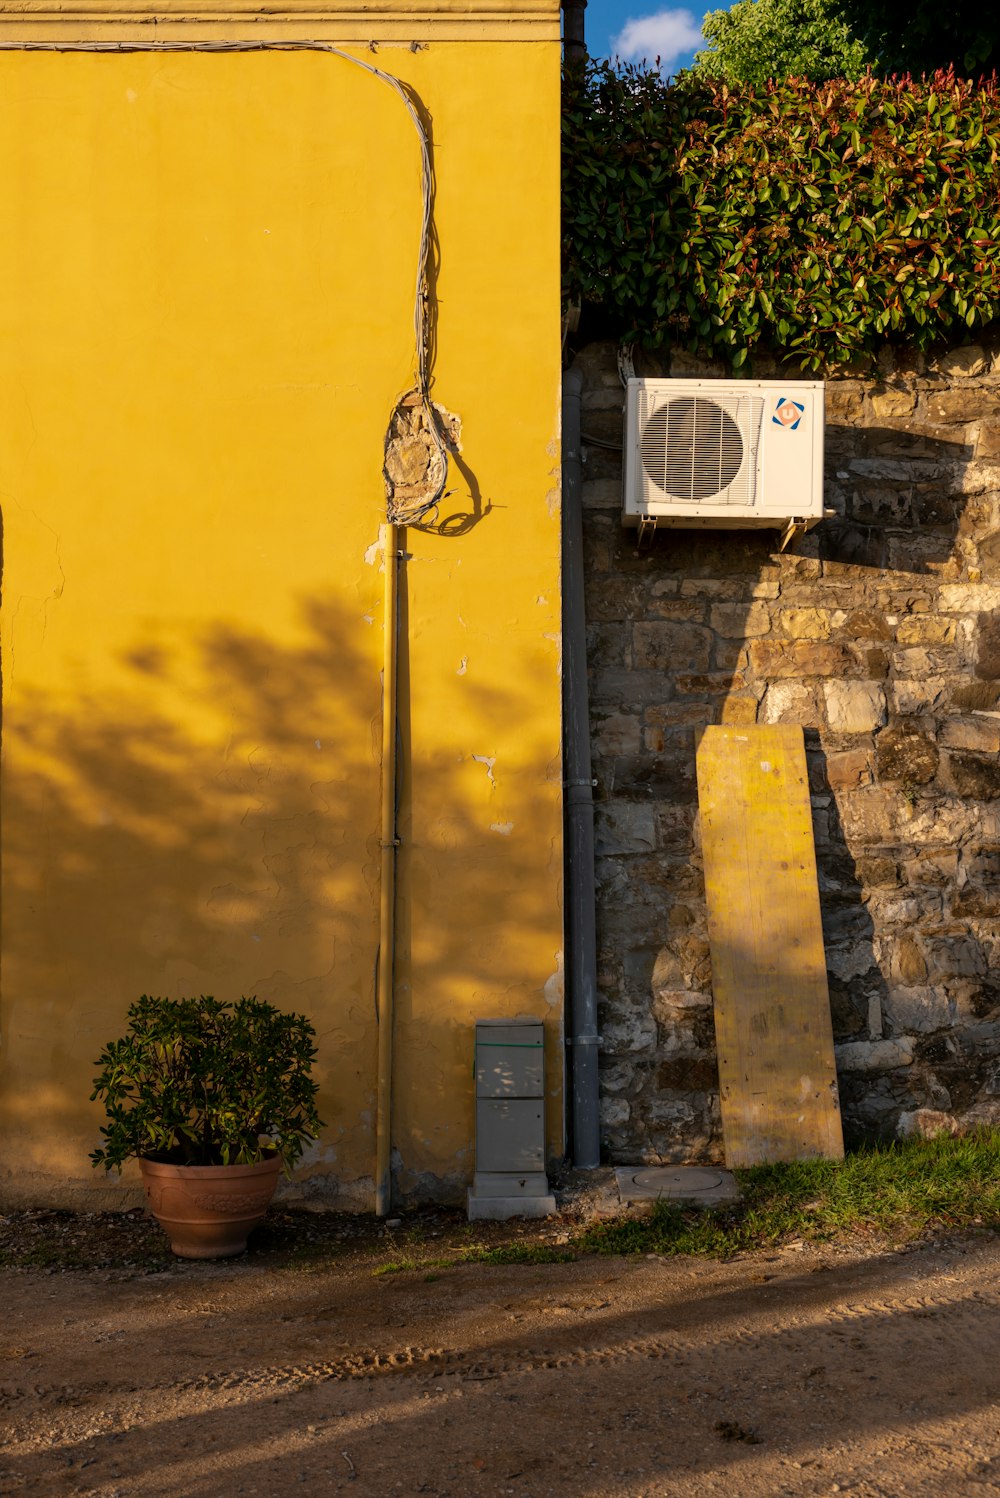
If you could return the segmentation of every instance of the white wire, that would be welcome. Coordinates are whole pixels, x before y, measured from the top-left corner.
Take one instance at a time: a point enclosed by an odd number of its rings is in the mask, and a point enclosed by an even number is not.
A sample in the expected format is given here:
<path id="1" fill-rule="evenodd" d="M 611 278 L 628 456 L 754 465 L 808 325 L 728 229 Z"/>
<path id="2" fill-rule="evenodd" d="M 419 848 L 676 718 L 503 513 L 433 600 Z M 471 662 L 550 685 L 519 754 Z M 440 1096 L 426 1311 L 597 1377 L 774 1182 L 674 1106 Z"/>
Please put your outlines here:
<path id="1" fill-rule="evenodd" d="M 430 252 L 432 202 L 432 168 L 429 139 L 417 109 L 401 80 L 339 47 L 319 41 L 289 39 L 252 41 L 208 39 L 199 41 L 178 40 L 49 42 L 0 40 L 0 52 L 35 52 L 120 54 L 156 52 L 250 53 L 267 51 L 324 53 L 351 63 L 384 83 L 399 97 L 413 125 L 420 145 L 422 208 L 413 316 L 416 364 L 416 384 L 442 466 L 442 475 L 433 497 L 407 509 L 389 504 L 389 519 L 403 524 L 422 518 L 435 507 L 444 490 L 448 467 L 448 452 L 440 431 L 439 418 L 429 395 L 428 346 L 426 321 L 427 269 Z"/>

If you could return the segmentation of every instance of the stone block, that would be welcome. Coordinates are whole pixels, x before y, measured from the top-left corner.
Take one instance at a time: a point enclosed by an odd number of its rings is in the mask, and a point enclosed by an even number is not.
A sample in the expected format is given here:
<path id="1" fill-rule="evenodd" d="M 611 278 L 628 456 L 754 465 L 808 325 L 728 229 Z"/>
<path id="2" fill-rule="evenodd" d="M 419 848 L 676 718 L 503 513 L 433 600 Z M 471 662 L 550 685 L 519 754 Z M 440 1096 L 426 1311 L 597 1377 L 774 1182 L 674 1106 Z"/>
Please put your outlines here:
<path id="1" fill-rule="evenodd" d="M 937 606 L 940 613 L 953 613 L 976 614 L 1000 610 L 1000 586 L 986 583 L 950 583 L 942 586 L 938 591 Z"/>
<path id="2" fill-rule="evenodd" d="M 958 866 L 958 852 L 953 849 L 927 849 L 920 852 L 913 857 L 904 859 L 901 866 L 906 883 L 916 887 L 942 887 L 956 878 Z"/>
<path id="3" fill-rule="evenodd" d="M 741 640 L 767 634 L 771 627 L 771 613 L 764 602 L 756 601 L 743 604 L 722 604 L 711 607 L 709 623 L 714 631 L 724 638 Z"/>
<path id="4" fill-rule="evenodd" d="M 898 533 L 888 533 L 886 537 L 887 546 L 881 565 L 887 566 L 890 570 L 914 573 L 934 573 L 943 581 L 952 582 L 961 576 L 961 563 L 951 555 L 951 543 L 932 532 L 925 534 L 910 528 Z"/>
<path id="5" fill-rule="evenodd" d="M 860 856 L 856 861 L 855 869 L 857 878 L 864 889 L 894 888 L 899 885 L 899 866 L 894 858 L 883 855 Z"/>
<path id="6" fill-rule="evenodd" d="M 892 389 L 885 388 L 873 391 L 870 397 L 870 408 L 873 415 L 880 419 L 901 418 L 912 414 L 916 408 L 917 396 L 913 389 L 903 387 Z"/>
<path id="7" fill-rule="evenodd" d="M 595 754 L 602 756 L 614 756 L 639 753 L 643 747 L 641 722 L 638 713 L 613 712 L 604 713 L 599 710 L 592 715 L 592 746 Z"/>
<path id="8" fill-rule="evenodd" d="M 968 882 L 981 885 L 990 884 L 1000 884 L 1000 844 L 991 843 L 971 846 L 963 852 L 961 862 L 963 876 Z M 957 864 L 958 858 L 956 853 L 955 858 Z"/>
<path id="9" fill-rule="evenodd" d="M 940 707 L 948 695 L 950 681 L 942 675 L 921 679 L 897 679 L 887 684 L 889 706 L 894 715 L 915 716 L 932 712 Z"/>
<path id="10" fill-rule="evenodd" d="M 877 641 L 884 642 L 893 640 L 894 632 L 884 613 L 866 609 L 856 609 L 847 614 L 839 628 L 839 633 L 845 637 L 859 641 Z"/>
<path id="11" fill-rule="evenodd" d="M 954 672 L 959 663 L 955 653 L 950 653 L 946 650 L 934 651 L 922 646 L 911 646 L 895 650 L 892 655 L 892 670 L 895 678 L 905 680 L 926 679 Z"/>
<path id="12" fill-rule="evenodd" d="M 770 640 L 758 640 L 750 642 L 748 658 L 749 670 L 756 676 L 776 679 L 843 676 L 851 667 L 854 661 L 842 646 L 826 642 Z"/>
<path id="13" fill-rule="evenodd" d="M 891 979 L 897 984 L 912 986 L 924 983 L 927 977 L 927 965 L 918 942 L 912 935 L 905 933 L 887 941 L 889 953 L 889 971 Z"/>
<path id="14" fill-rule="evenodd" d="M 888 1040 L 849 1042 L 835 1046 L 837 1071 L 872 1072 L 881 1072 L 909 1066 L 913 1063 L 915 1043 L 911 1037 L 902 1036 Z"/>
<path id="15" fill-rule="evenodd" d="M 725 726 L 742 727 L 755 724 L 757 720 L 758 702 L 756 697 L 748 694 L 726 696 L 718 711 L 717 721 Z"/>
<path id="16" fill-rule="evenodd" d="M 993 716 L 975 716 L 948 718 L 944 720 L 939 733 L 939 739 L 942 745 L 949 748 L 973 750 L 985 753 L 1000 753 L 1000 714 Z"/>
<path id="17" fill-rule="evenodd" d="M 603 1053 L 609 1057 L 625 1054 L 640 1054 L 654 1050 L 657 1042 L 657 1029 L 651 1014 L 645 1009 L 621 1003 L 609 1006 L 600 1023 Z"/>
<path id="18" fill-rule="evenodd" d="M 598 804 L 595 808 L 595 850 L 598 855 L 623 854 L 654 850 L 657 841 L 654 811 L 648 806 L 612 802 Z"/>
<path id="19" fill-rule="evenodd" d="M 592 706 L 598 704 L 616 709 L 625 703 L 630 705 L 657 704 L 670 694 L 670 684 L 662 672 L 633 670 L 623 665 L 605 666 L 591 660 L 590 698 Z"/>
<path id="20" fill-rule="evenodd" d="M 665 580 L 655 584 L 651 590 L 646 589 L 642 602 L 642 610 L 639 616 L 665 620 L 701 624 L 705 622 L 707 608 L 704 602 L 691 599 L 682 599 L 670 596 L 664 592 L 664 587 L 675 580 Z"/>
<path id="21" fill-rule="evenodd" d="M 980 979 L 986 976 L 988 969 L 988 958 L 980 942 L 957 924 L 953 930 L 934 935 L 925 934 L 922 940 L 922 947 L 926 961 L 929 981 L 939 985 L 953 979 L 974 978 Z"/>
<path id="22" fill-rule="evenodd" d="M 955 477 L 954 484 L 955 489 L 962 494 L 971 496 L 986 495 L 987 503 L 1000 486 L 1000 465 L 981 461 L 968 461 L 961 465 Z"/>
<path id="23" fill-rule="evenodd" d="M 776 616 L 777 627 L 785 638 L 793 640 L 826 640 L 831 635 L 832 621 L 831 611 L 813 608 L 791 608 L 782 610 Z"/>
<path id="24" fill-rule="evenodd" d="M 628 663 L 630 644 L 629 626 L 624 623 L 615 621 L 591 624 L 587 626 L 587 658 L 591 669 L 606 667 L 623 667 Z"/>
<path id="25" fill-rule="evenodd" d="M 859 749 L 840 753 L 831 753 L 826 760 L 826 773 L 829 786 L 835 791 L 870 784 L 872 779 L 871 770 L 871 758 L 868 750 Z"/>
<path id="26" fill-rule="evenodd" d="M 688 730 L 674 734 L 665 742 L 664 751 L 658 754 L 621 755 L 614 760 L 612 783 L 606 788 L 615 798 L 624 800 L 674 802 L 695 800 L 697 796 L 693 735 Z"/>
<path id="27" fill-rule="evenodd" d="M 749 685 L 743 673 L 731 671 L 694 673 L 682 672 L 674 677 L 674 686 L 677 692 L 684 695 L 718 697 L 741 691 Z"/>
<path id="28" fill-rule="evenodd" d="M 614 574 L 599 574 L 588 579 L 586 590 L 586 616 L 591 626 L 601 623 L 616 622 L 630 622 L 646 614 L 646 591 L 644 580 L 629 576 L 624 577 Z"/>
<path id="29" fill-rule="evenodd" d="M 962 683 L 952 688 L 950 698 L 952 706 L 961 712 L 984 712 L 991 713 L 1000 709 L 1000 681 L 995 679 Z"/>
<path id="30" fill-rule="evenodd" d="M 865 385 L 859 381 L 832 380 L 827 383 L 825 394 L 825 415 L 827 423 L 832 426 L 845 424 L 853 428 L 861 423 L 863 416 Z"/>
<path id="31" fill-rule="evenodd" d="M 653 741 L 657 736 L 661 747 L 667 735 L 679 728 L 688 727 L 701 728 L 714 720 L 715 705 L 710 703 L 692 702 L 687 699 L 678 699 L 649 706 L 645 710 L 643 716 L 648 747 L 653 747 Z"/>
<path id="32" fill-rule="evenodd" d="M 654 994 L 708 989 L 711 977 L 709 945 L 707 939 L 690 933 L 672 940 L 658 951 L 654 964 L 652 978 L 652 990 Z"/>
<path id="33" fill-rule="evenodd" d="M 900 621 L 896 634 L 897 642 L 902 645 L 949 645 L 954 642 L 956 635 L 956 625 L 954 620 L 929 614 L 906 617 Z"/>
<path id="34" fill-rule="evenodd" d="M 929 1139 L 943 1133 L 954 1135 L 959 1132 L 958 1123 L 952 1115 L 942 1111 L 928 1108 L 901 1111 L 897 1125 L 897 1137 L 902 1139 L 914 1137 Z"/>
<path id="35" fill-rule="evenodd" d="M 685 578 L 681 580 L 679 594 L 683 598 L 695 598 L 713 600 L 738 601 L 746 596 L 746 581 L 738 576 L 717 579 L 705 578 Z"/>
<path id="36" fill-rule="evenodd" d="M 946 754 L 948 778 L 955 791 L 961 796 L 977 800 L 993 800 L 1000 797 L 1000 767 L 994 758 L 980 758 L 970 752 L 951 751 Z"/>
<path id="37" fill-rule="evenodd" d="M 846 985 L 854 980 L 865 977 L 875 966 L 875 960 L 870 944 L 866 941 L 853 940 L 847 944 L 838 945 L 827 939 L 826 948 L 826 966 L 829 973 Z"/>
<path id="38" fill-rule="evenodd" d="M 758 716 L 760 723 L 771 724 L 790 723 L 812 728 L 823 726 L 824 718 L 816 685 L 790 681 L 773 682 L 766 688 L 760 707 Z"/>
<path id="39" fill-rule="evenodd" d="M 604 478 L 584 480 L 582 487 L 582 504 L 585 510 L 619 510 L 622 502 L 622 486 L 620 480 Z"/>
<path id="40" fill-rule="evenodd" d="M 981 680 L 994 680 L 1000 677 L 1000 613 L 987 613 L 977 616 L 975 635 L 975 676 Z"/>
<path id="41" fill-rule="evenodd" d="M 995 885 L 985 888 L 969 884 L 954 895 L 949 906 L 950 913 L 954 917 L 974 920 L 993 919 L 1000 914 L 1000 886 Z"/>
<path id="42" fill-rule="evenodd" d="M 986 354 L 981 346 L 973 344 L 965 347 L 949 350 L 934 361 L 933 368 L 947 379 L 964 379 L 982 375 L 987 371 L 988 363 Z M 968 399 L 974 403 L 976 395 L 971 395 Z"/>
<path id="43" fill-rule="evenodd" d="M 956 1017 L 955 1006 L 941 989 L 921 987 L 911 989 L 892 987 L 882 1000 L 884 1016 L 892 1031 L 897 1035 L 904 1033 L 916 1035 L 930 1034 L 953 1025 Z"/>
<path id="44" fill-rule="evenodd" d="M 1000 423 L 988 422 L 980 426 L 975 448 L 976 458 L 1000 459 Z"/>
<path id="45" fill-rule="evenodd" d="M 849 734 L 870 732 L 880 727 L 886 720 L 887 711 L 885 694 L 881 687 L 868 682 L 856 681 L 825 681 L 823 687 L 827 720 L 831 732 Z"/>
<path id="46" fill-rule="evenodd" d="M 933 738 L 910 719 L 902 719 L 881 731 L 876 742 L 876 772 L 879 780 L 897 782 L 904 786 L 918 786 L 931 782 L 938 770 L 939 752 Z"/>
<path id="47" fill-rule="evenodd" d="M 947 389 L 927 395 L 927 412 L 931 422 L 946 426 L 971 423 L 978 420 L 989 419 L 1000 409 L 1000 398 L 996 392 L 977 387 L 973 389 Z"/>
<path id="48" fill-rule="evenodd" d="M 892 841 L 901 827 L 907 822 L 909 810 L 900 798 L 879 787 L 871 786 L 843 792 L 837 796 L 837 807 L 842 833 L 852 847 L 858 845 L 882 844 Z"/>
<path id="49" fill-rule="evenodd" d="M 706 628 L 689 623 L 656 620 L 636 623 L 632 632 L 634 664 L 640 669 L 704 672 L 708 669 L 711 655 L 712 635 Z"/>
<path id="50" fill-rule="evenodd" d="M 631 1106 L 626 1098 L 611 1096 L 605 1093 L 600 1097 L 599 1106 L 601 1124 L 602 1128 L 611 1129 L 619 1127 L 629 1122 L 631 1115 Z"/>
<path id="51" fill-rule="evenodd" d="M 655 824 L 656 846 L 665 852 L 678 852 L 689 856 L 694 843 L 696 816 L 696 810 L 689 806 L 674 806 L 656 809 Z"/>

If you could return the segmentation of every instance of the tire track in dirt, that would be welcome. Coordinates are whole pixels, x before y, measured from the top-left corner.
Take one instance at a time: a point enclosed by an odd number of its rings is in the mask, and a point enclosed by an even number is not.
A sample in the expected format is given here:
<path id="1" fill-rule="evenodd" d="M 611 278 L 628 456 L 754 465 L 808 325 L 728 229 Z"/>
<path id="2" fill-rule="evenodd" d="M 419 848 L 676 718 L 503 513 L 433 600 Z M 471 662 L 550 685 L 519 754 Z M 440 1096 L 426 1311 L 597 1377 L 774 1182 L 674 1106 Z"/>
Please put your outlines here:
<path id="1" fill-rule="evenodd" d="M 904 1341 L 911 1356 L 923 1345 L 937 1357 L 951 1344 L 956 1354 L 967 1360 L 981 1342 L 985 1351 L 996 1346 L 995 1319 L 1000 1312 L 1000 1294 L 979 1290 L 960 1295 L 944 1294 L 855 1301 L 831 1307 L 823 1322 L 790 1315 L 773 1319 L 766 1334 L 748 1324 L 711 1336 L 694 1328 L 681 1332 L 630 1337 L 600 1345 L 518 1339 L 484 1357 L 457 1347 L 411 1345 L 395 1349 L 367 1348 L 330 1360 L 310 1360 L 217 1370 L 142 1386 L 145 1396 L 215 1394 L 242 1402 L 263 1393 L 291 1392 L 322 1383 L 409 1377 L 422 1381 L 445 1378 L 471 1382 L 574 1369 L 583 1370 L 637 1361 L 672 1361 L 679 1366 L 720 1351 L 758 1353 L 763 1339 L 779 1340 L 786 1355 L 801 1353 L 816 1357 L 821 1341 L 853 1335 L 867 1322 L 871 1339 L 879 1338 L 881 1355 L 886 1356 L 885 1340 Z M 106 1399 L 139 1393 L 135 1383 L 104 1382 L 82 1386 L 40 1386 L 0 1390 L 0 1397 L 7 1405 L 38 1399 L 66 1407 L 98 1395 Z M 600 1323 L 592 1325 L 594 1336 L 600 1335 Z"/>
<path id="2" fill-rule="evenodd" d="M 289 1391 L 314 1384 L 410 1375 L 419 1378 L 456 1377 L 467 1382 L 556 1370 L 579 1369 L 646 1360 L 681 1360 L 726 1349 L 759 1348 L 761 1332 L 745 1325 L 708 1336 L 700 1329 L 625 1339 L 614 1343 L 561 1346 L 524 1337 L 485 1358 L 456 1347 L 411 1345 L 396 1349 L 364 1348 L 335 1359 L 287 1363 L 214 1371 L 140 1386 L 145 1394 L 240 1393 L 251 1398 L 256 1391 Z M 770 1336 L 778 1336 L 790 1352 L 801 1341 L 804 1349 L 815 1352 L 818 1340 L 857 1331 L 857 1322 L 870 1322 L 872 1334 L 935 1342 L 954 1342 L 966 1357 L 970 1350 L 970 1322 L 982 1339 L 995 1347 L 994 1332 L 983 1327 L 983 1317 L 1000 1314 L 1000 1293 L 978 1290 L 960 1295 L 944 1294 L 854 1301 L 829 1308 L 823 1322 L 790 1314 L 772 1321 Z M 139 1391 L 135 1383 L 103 1380 L 98 1384 L 0 1388 L 0 1408 L 34 1398 L 65 1406 L 96 1396 L 125 1396 Z M 940 1319 L 948 1324 L 945 1332 L 918 1324 Z M 595 1337 L 600 1334 L 600 1322 L 592 1324 Z"/>

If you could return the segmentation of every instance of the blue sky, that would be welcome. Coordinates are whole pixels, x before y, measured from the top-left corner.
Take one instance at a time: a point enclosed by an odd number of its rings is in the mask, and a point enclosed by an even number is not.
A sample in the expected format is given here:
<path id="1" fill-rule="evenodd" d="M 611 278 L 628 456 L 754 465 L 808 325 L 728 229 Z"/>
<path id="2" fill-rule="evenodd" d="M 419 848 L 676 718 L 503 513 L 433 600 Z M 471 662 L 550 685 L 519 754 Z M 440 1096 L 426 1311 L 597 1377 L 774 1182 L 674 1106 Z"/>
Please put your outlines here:
<path id="1" fill-rule="evenodd" d="M 585 18 L 588 51 L 595 57 L 621 56 L 622 60 L 652 62 L 659 54 L 663 73 L 670 74 L 690 63 L 696 50 L 702 46 L 701 24 L 705 9 L 704 0 L 689 8 L 658 8 L 640 0 L 588 0 Z M 718 0 L 711 8 L 729 8 L 730 0 Z"/>

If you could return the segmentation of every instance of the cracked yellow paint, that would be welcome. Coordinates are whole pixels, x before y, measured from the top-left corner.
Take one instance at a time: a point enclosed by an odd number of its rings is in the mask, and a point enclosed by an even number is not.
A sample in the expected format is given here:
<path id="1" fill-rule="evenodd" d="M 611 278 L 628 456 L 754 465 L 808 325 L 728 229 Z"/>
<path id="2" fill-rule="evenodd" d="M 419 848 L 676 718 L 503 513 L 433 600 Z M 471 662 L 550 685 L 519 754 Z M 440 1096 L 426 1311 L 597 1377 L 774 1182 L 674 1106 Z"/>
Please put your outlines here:
<path id="1" fill-rule="evenodd" d="M 0 1192 L 4 1201 L 99 1202 L 110 1196 L 87 1162 L 101 1119 L 88 1099 L 95 1058 L 139 993 L 255 993 L 310 1015 L 317 1029 L 325 1133 L 298 1177 L 309 1198 L 365 1207 L 373 1166 L 381 609 L 382 442 L 392 404 L 412 379 L 412 295 L 420 206 L 417 142 L 398 97 L 340 59 L 313 54 L 124 55 L 0 53 L 0 171 L 5 203 L 0 235 L 0 495 L 5 527 L 3 646 L 3 954 L 0 1068 Z M 547 501 L 558 412 L 558 49 L 555 6 L 520 40 L 447 40 L 383 50 L 377 62 L 410 83 L 434 120 L 440 265 L 435 395 L 463 417 L 463 454 L 446 507 L 474 518 L 454 534 L 407 534 L 402 685 L 395 1146 L 398 1182 L 419 1194 L 457 1195 L 472 1166 L 471 1027 L 476 1016 L 543 1014 L 549 1027 L 550 1150 L 560 1151 L 561 1015 L 551 1005 L 553 953 L 561 946 L 557 511 Z M 455 671 L 460 631 L 475 634 L 475 682 Z M 51 21 L 67 41 L 98 22 Z M 4 40 L 21 25 L 0 5 Z M 253 36 L 281 25 L 254 13 Z"/>

